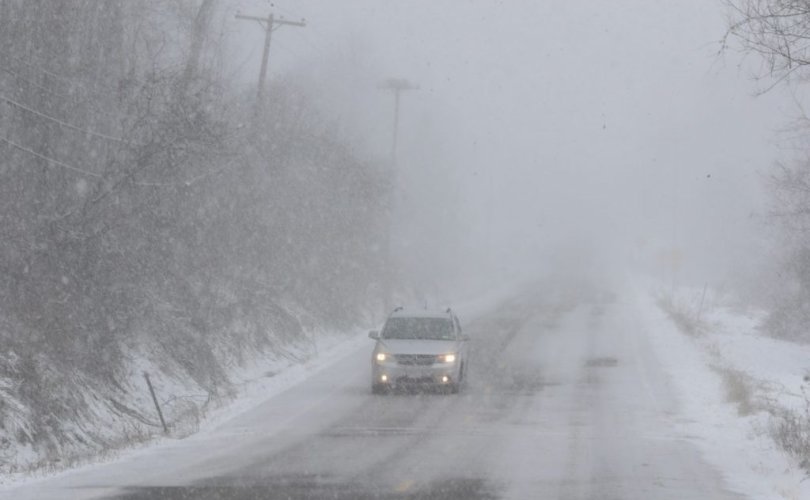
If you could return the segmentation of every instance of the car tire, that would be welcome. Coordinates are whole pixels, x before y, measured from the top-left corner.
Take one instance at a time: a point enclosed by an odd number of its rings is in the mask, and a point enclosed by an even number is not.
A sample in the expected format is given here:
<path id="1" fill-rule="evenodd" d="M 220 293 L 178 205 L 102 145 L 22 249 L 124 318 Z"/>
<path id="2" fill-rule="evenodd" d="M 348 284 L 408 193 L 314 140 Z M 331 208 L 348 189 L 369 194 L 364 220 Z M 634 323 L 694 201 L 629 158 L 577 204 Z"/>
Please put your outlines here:
<path id="1" fill-rule="evenodd" d="M 371 392 L 375 395 L 379 395 L 386 394 L 387 390 L 386 386 L 382 384 L 378 384 L 374 383 L 371 388 Z"/>

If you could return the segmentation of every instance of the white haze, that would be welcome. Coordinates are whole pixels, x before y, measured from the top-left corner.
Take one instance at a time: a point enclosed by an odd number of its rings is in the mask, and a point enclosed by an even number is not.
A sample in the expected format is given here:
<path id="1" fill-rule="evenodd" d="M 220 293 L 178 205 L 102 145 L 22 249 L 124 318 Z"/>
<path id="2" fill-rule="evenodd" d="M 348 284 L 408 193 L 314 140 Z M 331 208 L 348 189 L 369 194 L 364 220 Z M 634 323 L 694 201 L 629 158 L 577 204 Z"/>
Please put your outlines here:
<path id="1" fill-rule="evenodd" d="M 399 165 L 399 199 L 395 251 L 410 281 L 421 288 L 447 290 L 438 282 L 451 282 L 455 287 L 481 286 L 562 267 L 565 271 L 611 272 L 635 265 L 669 280 L 720 282 L 752 264 L 763 251 L 760 214 L 766 209 L 761 177 L 777 154 L 772 137 L 791 106 L 775 92 L 754 98 L 759 87 L 738 64 L 734 54 L 718 57 L 718 42 L 726 26 L 722 1 L 650 2 L 646 0 L 478 1 L 282 0 L 274 1 L 233 1 L 233 10 L 308 19 L 306 29 L 284 27 L 274 34 L 271 65 L 273 79 L 295 74 L 309 80 L 313 98 L 319 98 L 357 146 L 384 160 L 388 157 L 393 99 L 375 86 L 389 76 L 406 77 L 422 87 L 403 96 Z M 248 84 L 255 82 L 262 40 L 260 27 L 239 22 L 231 49 L 238 79 Z"/>

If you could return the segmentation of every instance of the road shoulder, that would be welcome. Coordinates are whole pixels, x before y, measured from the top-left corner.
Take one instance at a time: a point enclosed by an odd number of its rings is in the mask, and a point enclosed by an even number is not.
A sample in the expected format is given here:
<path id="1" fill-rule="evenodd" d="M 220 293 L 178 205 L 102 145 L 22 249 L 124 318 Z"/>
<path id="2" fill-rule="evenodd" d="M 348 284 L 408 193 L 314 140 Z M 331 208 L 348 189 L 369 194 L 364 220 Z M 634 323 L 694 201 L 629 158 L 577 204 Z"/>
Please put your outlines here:
<path id="1" fill-rule="evenodd" d="M 781 377 L 761 368 L 770 358 L 773 366 L 784 365 L 785 359 L 776 354 L 774 341 L 757 335 L 752 323 L 742 314 L 702 312 L 706 327 L 697 332 L 687 327 L 661 307 L 662 293 L 640 288 L 637 293 L 641 312 L 657 357 L 672 380 L 680 405 L 679 417 L 673 422 L 679 433 L 697 446 L 706 460 L 720 471 L 729 488 L 753 498 L 795 499 L 810 498 L 810 487 L 798 465 L 779 449 L 769 435 L 773 407 L 739 400 L 756 397 L 740 395 L 741 388 L 756 381 L 774 383 Z"/>

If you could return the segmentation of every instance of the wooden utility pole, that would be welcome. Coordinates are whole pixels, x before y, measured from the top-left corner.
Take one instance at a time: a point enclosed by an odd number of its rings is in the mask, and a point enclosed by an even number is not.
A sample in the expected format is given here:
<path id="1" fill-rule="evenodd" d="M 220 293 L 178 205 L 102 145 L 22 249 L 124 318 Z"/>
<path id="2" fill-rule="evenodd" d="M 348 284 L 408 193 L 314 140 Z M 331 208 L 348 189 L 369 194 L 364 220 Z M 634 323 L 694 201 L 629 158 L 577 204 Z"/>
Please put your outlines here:
<path id="1" fill-rule="evenodd" d="M 300 21 L 287 21 L 283 17 L 277 18 L 271 13 L 266 18 L 237 14 L 235 19 L 257 21 L 265 32 L 265 39 L 257 93 L 257 105 L 260 106 L 264 103 L 264 97 L 265 83 L 271 42 L 272 32 L 282 26 L 288 26 L 305 27 L 307 22 L 303 19 Z"/>

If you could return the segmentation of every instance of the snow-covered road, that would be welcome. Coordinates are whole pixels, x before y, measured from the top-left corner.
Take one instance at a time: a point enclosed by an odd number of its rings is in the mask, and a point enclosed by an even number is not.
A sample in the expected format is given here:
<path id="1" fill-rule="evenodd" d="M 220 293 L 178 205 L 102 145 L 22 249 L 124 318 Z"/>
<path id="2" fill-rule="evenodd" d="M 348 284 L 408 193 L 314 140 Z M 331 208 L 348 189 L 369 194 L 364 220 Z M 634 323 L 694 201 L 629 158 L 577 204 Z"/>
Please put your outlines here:
<path id="1" fill-rule="evenodd" d="M 431 394 L 370 395 L 369 384 L 371 340 L 312 377 L 214 429 L 181 441 L 163 444 L 114 463 L 87 468 L 0 492 L 14 499 L 116 498 L 121 499 L 192 499 L 327 498 L 350 499 L 377 498 L 660 499 L 720 499 L 743 498 L 727 491 L 719 473 L 704 461 L 689 436 L 679 434 L 679 408 L 669 376 L 663 371 L 634 298 L 601 294 L 550 294 L 538 292 L 509 301 L 466 326 L 473 339 L 468 384 L 458 396 Z"/>

